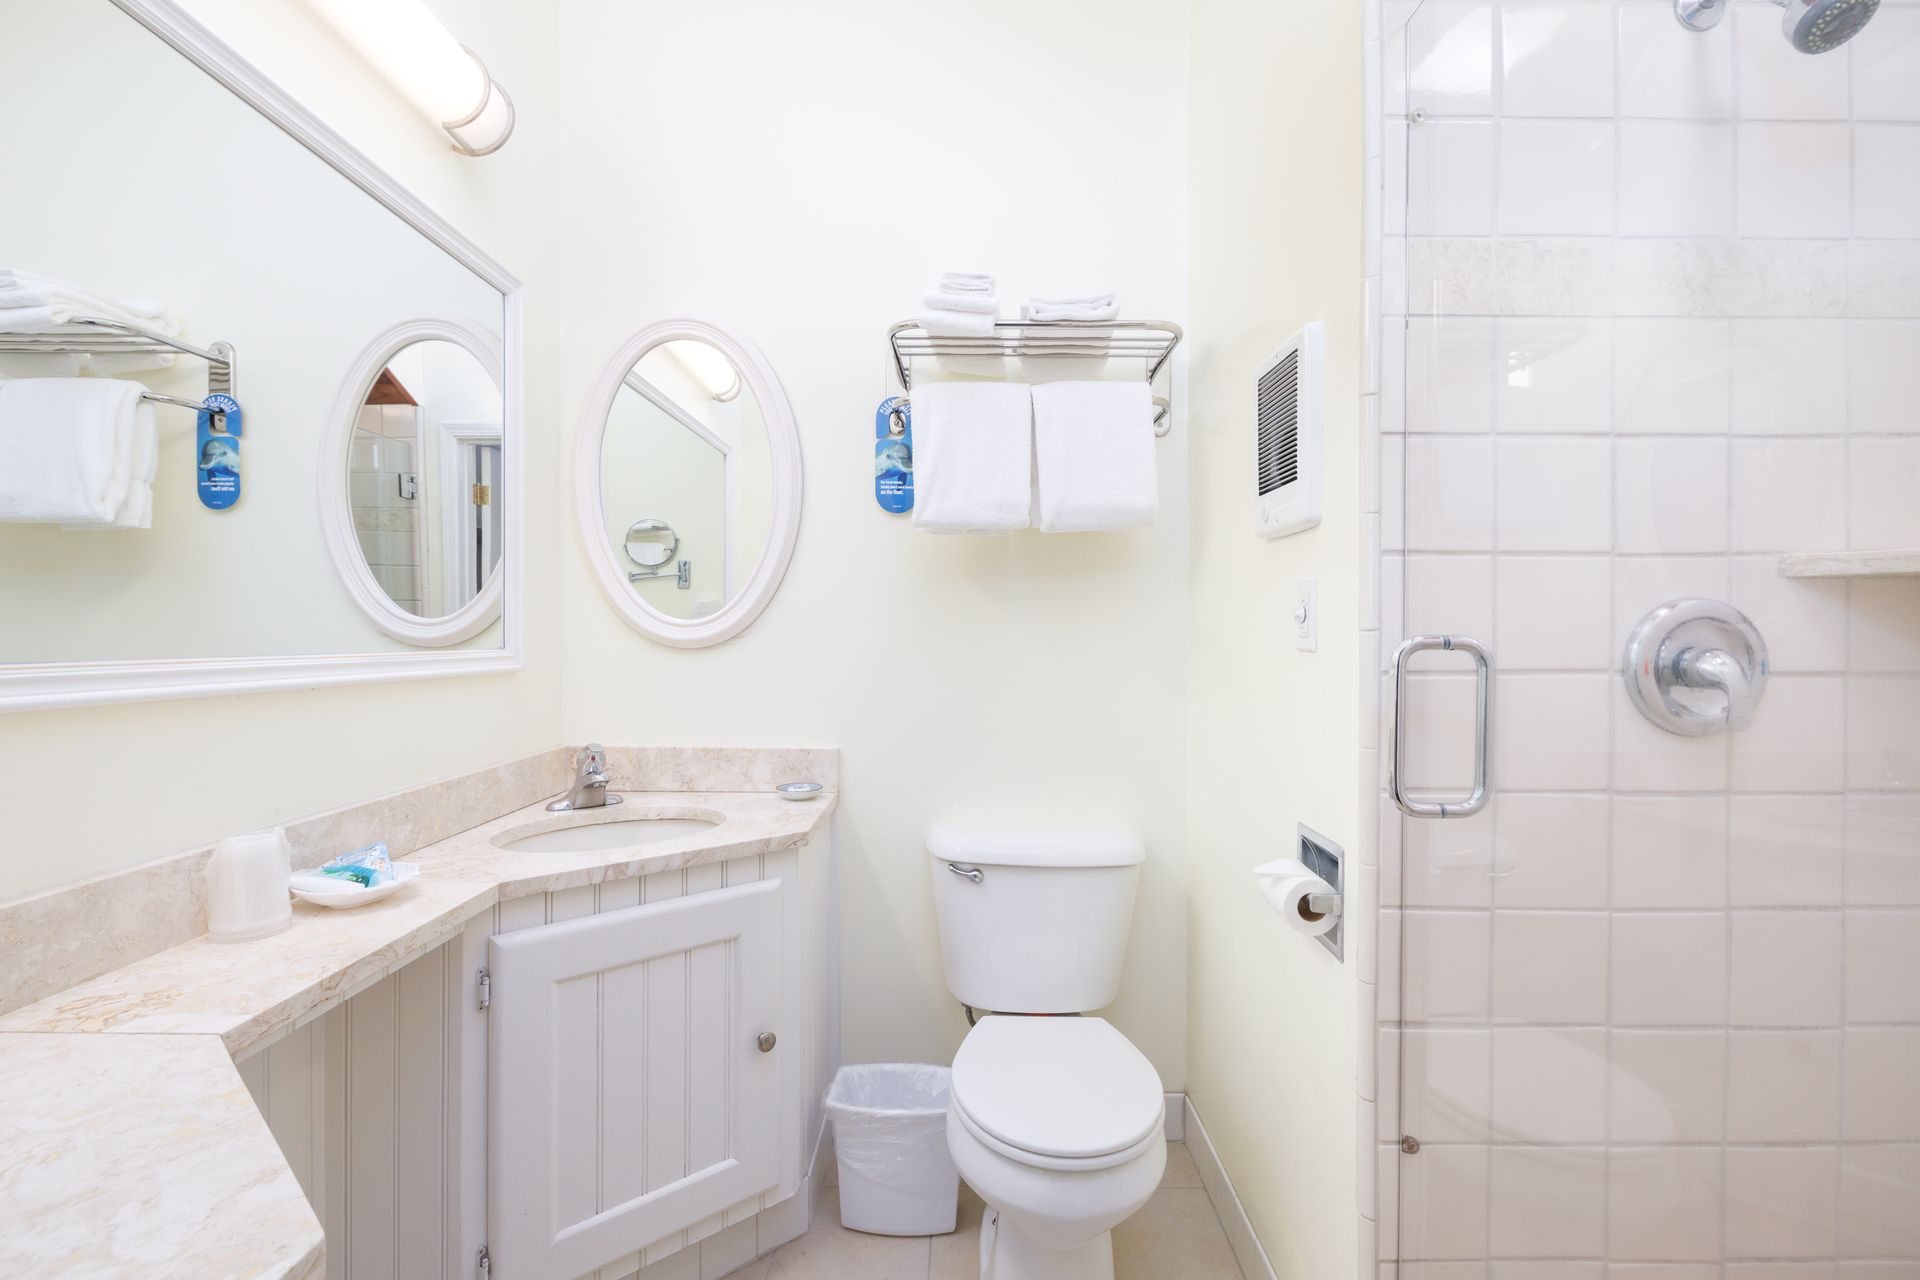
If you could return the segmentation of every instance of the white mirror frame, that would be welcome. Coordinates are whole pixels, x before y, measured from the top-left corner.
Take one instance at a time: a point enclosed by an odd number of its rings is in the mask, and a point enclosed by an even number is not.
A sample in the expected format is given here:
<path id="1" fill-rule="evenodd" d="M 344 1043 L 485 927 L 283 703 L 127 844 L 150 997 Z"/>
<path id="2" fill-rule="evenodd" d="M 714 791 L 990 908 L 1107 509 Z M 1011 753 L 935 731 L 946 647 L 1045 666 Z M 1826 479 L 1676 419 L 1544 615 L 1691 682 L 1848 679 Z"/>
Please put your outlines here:
<path id="1" fill-rule="evenodd" d="M 348 372 L 337 394 L 321 442 L 318 476 L 319 508 L 324 536 L 332 565 L 352 600 L 378 629 L 390 636 L 420 646 L 448 646 L 468 639 L 487 628 L 502 611 L 504 567 L 496 567 L 483 590 L 459 609 L 439 617 L 418 616 L 396 605 L 371 572 L 353 524 L 347 477 L 348 457 L 359 412 L 375 378 L 399 352 L 420 341 L 443 341 L 460 347 L 475 358 L 505 397 L 502 353 L 498 340 L 484 328 L 456 317 L 424 317 L 399 323 L 374 338 Z M 520 439 L 502 424 L 504 501 L 510 509 L 522 499 L 518 492 Z"/>
<path id="2" fill-rule="evenodd" d="M 583 545 L 605 595 L 618 613 L 641 634 L 666 645 L 686 648 L 716 645 L 742 632 L 767 607 L 785 575 L 797 541 L 803 490 L 802 462 L 797 423 L 772 366 L 753 343 L 724 324 L 691 318 L 673 318 L 654 323 L 634 334 L 613 354 L 590 395 L 578 439 L 576 457 L 576 512 Z M 768 541 L 743 589 L 714 614 L 681 620 L 652 607 L 633 590 L 606 533 L 601 461 L 607 421 L 617 395 L 639 358 L 661 344 L 680 340 L 705 342 L 729 356 L 747 389 L 754 396 L 768 437 L 773 486 Z"/>
<path id="3" fill-rule="evenodd" d="M 0 712 L 182 698 L 513 671 L 524 667 L 524 623 L 515 602 L 524 599 L 524 503 L 510 500 L 500 547 L 505 608 L 501 647 L 494 649 L 243 658 L 173 659 L 0 665 Z M 524 286 L 510 272 L 172 0 L 111 0 L 119 8 L 501 294 L 504 302 L 503 429 L 514 446 L 503 451 L 509 484 L 521 490 L 520 427 L 523 417 Z"/>

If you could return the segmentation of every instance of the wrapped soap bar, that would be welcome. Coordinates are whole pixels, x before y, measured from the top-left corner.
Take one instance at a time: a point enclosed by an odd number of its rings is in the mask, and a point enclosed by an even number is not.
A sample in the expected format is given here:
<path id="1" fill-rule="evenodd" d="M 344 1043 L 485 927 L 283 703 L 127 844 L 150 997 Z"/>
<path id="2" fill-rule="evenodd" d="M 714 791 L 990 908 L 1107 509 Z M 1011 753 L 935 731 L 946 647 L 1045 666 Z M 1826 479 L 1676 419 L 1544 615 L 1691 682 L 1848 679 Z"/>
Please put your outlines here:
<path id="1" fill-rule="evenodd" d="M 394 874 L 386 843 L 379 843 L 333 858 L 317 869 L 320 874 L 370 887 L 393 880 Z"/>

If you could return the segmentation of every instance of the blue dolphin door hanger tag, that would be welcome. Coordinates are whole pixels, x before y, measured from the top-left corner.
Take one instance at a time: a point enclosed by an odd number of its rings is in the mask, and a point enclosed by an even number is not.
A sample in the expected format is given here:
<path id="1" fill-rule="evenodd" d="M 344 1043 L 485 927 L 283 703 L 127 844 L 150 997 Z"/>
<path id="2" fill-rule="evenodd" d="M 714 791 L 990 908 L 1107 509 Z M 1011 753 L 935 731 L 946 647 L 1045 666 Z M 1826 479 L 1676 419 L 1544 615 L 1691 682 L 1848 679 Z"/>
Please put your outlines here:
<path id="1" fill-rule="evenodd" d="M 876 413 L 876 438 L 874 468 L 875 499 L 882 509 L 895 514 L 911 511 L 914 501 L 911 420 L 910 406 L 906 396 L 894 396 L 882 401 Z"/>
<path id="2" fill-rule="evenodd" d="M 240 438 L 243 433 L 242 411 L 237 401 L 227 394 L 215 394 L 207 396 L 197 418 L 196 451 L 199 499 L 204 506 L 214 511 L 232 507 L 240 498 Z"/>

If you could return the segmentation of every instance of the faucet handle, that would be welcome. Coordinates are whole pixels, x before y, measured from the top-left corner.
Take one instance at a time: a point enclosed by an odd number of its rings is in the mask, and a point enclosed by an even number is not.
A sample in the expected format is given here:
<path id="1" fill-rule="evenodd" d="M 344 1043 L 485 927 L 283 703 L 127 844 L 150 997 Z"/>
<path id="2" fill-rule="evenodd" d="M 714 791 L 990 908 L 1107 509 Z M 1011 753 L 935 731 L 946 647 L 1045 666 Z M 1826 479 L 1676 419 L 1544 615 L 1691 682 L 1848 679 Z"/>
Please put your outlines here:
<path id="1" fill-rule="evenodd" d="M 583 747 L 576 763 L 578 773 L 604 773 L 606 762 L 605 747 L 598 743 L 589 743 Z"/>
<path id="2" fill-rule="evenodd" d="M 1769 668 L 1766 644 L 1749 618 L 1729 605 L 1705 599 L 1685 598 L 1665 602 L 1642 619 L 1629 639 L 1621 667 L 1629 698 L 1649 721 L 1669 733 L 1685 736 L 1744 730 L 1751 726 L 1766 685 Z"/>

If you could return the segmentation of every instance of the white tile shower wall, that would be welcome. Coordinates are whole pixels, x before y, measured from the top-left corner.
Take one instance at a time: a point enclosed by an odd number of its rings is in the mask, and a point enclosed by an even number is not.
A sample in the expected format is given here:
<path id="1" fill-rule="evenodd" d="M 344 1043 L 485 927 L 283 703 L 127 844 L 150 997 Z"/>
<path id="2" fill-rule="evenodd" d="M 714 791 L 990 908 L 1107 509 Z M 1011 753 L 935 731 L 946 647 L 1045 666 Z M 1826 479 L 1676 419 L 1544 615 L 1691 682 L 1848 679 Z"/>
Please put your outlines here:
<path id="1" fill-rule="evenodd" d="M 1368 0 L 1380 106 L 1378 212 L 1381 300 L 1378 477 L 1361 482 L 1381 510 L 1380 630 L 1361 639 L 1385 660 L 1399 635 L 1452 629 L 1491 639 L 1499 672 L 1495 807 L 1471 822 L 1406 822 L 1382 803 L 1376 1076 L 1378 1183 L 1360 1198 L 1376 1220 L 1380 1276 L 1414 1280 L 1671 1280 L 1911 1275 L 1920 1264 L 1920 994 L 1920 583 L 1786 581 L 1776 571 L 1782 551 L 1920 545 L 1920 3 L 1892 0 L 1846 51 L 1810 58 L 1787 46 L 1773 4 L 1736 0 L 1728 22 L 1704 37 L 1681 31 L 1666 0 Z M 1776 675 L 1750 734 L 1680 739 L 1653 730 L 1626 702 L 1614 673 L 1626 632 L 1652 606 L 1680 594 L 1726 599 L 1752 616 L 1770 643 Z M 1414 680 L 1410 773 L 1438 785 L 1462 781 L 1470 681 L 1438 665 Z"/>

